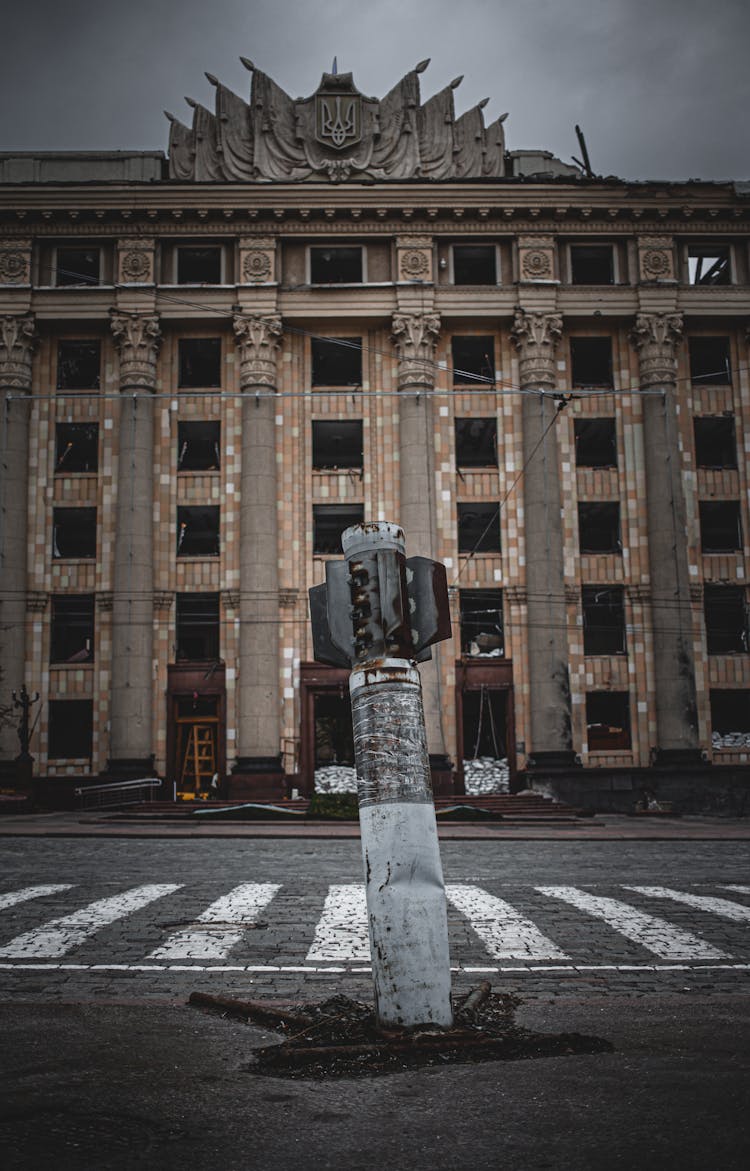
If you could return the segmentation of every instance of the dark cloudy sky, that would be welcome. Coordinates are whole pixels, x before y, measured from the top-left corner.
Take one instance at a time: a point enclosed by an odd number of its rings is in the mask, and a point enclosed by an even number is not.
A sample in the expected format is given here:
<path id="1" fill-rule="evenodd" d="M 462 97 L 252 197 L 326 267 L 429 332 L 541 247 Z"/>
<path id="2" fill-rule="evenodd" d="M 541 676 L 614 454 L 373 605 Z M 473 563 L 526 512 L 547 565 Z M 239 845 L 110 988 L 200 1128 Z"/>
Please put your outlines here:
<path id="1" fill-rule="evenodd" d="M 351 70 L 361 91 L 379 97 L 425 56 L 433 61 L 421 80 L 424 98 L 461 73 L 465 80 L 456 92 L 457 113 L 488 96 L 487 121 L 509 110 L 506 131 L 508 149 L 544 148 L 567 160 L 578 150 L 573 126 L 582 124 L 595 171 L 630 178 L 750 178 L 750 0 L 370 0 L 28 0 L 5 4 L 0 82 L 0 150 L 166 149 L 165 107 L 189 123 L 185 94 L 212 106 L 213 96 L 204 69 L 247 98 L 250 77 L 237 58 L 248 56 L 293 96 L 309 96 L 336 54 L 340 72 Z"/>

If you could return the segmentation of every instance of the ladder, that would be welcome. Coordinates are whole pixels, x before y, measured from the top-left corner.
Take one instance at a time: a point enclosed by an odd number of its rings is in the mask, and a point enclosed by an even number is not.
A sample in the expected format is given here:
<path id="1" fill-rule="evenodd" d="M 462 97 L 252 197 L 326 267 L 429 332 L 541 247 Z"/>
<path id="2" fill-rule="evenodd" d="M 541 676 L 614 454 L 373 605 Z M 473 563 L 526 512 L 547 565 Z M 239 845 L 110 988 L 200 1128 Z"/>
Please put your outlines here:
<path id="1" fill-rule="evenodd" d="M 216 768 L 214 724 L 191 724 L 182 765 L 179 788 L 182 792 L 191 789 L 197 795 L 203 790 L 209 790 Z"/>

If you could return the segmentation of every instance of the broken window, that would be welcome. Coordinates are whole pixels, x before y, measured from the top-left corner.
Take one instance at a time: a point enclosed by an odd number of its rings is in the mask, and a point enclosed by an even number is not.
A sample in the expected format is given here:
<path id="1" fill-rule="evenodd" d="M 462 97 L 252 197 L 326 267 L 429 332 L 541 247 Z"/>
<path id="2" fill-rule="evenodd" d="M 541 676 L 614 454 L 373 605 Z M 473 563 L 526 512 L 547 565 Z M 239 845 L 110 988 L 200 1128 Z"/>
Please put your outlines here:
<path id="1" fill-rule="evenodd" d="M 451 338 L 452 353 L 453 381 L 454 387 L 467 384 L 476 387 L 482 384 L 489 385 L 495 384 L 494 339 L 490 336 L 474 336 L 458 335 Z"/>
<path id="2" fill-rule="evenodd" d="M 590 752 L 601 751 L 616 751 L 631 748 L 629 693 L 625 692 L 588 692 L 586 696 L 586 712 L 588 748 Z"/>
<path id="3" fill-rule="evenodd" d="M 312 446 L 313 468 L 317 470 L 354 469 L 361 469 L 363 465 L 363 420 L 314 420 L 312 424 Z"/>
<path id="4" fill-rule="evenodd" d="M 458 552 L 467 554 L 488 552 L 493 553 L 500 553 L 500 508 L 498 502 L 483 503 L 477 502 L 457 504 L 458 520 Z"/>
<path id="5" fill-rule="evenodd" d="M 74 341 L 65 340 L 58 342 L 57 359 L 57 390 L 79 390 L 98 389 L 100 385 L 100 344 L 99 340 Z"/>
<path id="6" fill-rule="evenodd" d="M 315 246 L 310 248 L 310 280 L 312 284 L 360 284 L 363 279 L 363 252 L 361 247 L 325 246 Z"/>
<path id="7" fill-rule="evenodd" d="M 703 383 L 717 385 L 731 385 L 729 337 L 719 337 L 697 336 L 688 338 L 690 365 L 690 376 L 693 383 Z"/>
<path id="8" fill-rule="evenodd" d="M 346 338 L 313 338 L 311 342 L 312 370 L 312 386 L 360 386 L 362 382 L 362 345 L 360 336 Z"/>
<path id="9" fill-rule="evenodd" d="M 218 506 L 180 506 L 177 510 L 177 557 L 219 556 L 219 540 L 220 510 Z"/>
<path id="10" fill-rule="evenodd" d="M 701 541 L 703 553 L 710 554 L 730 552 L 742 549 L 742 533 L 740 507 L 739 501 L 732 500 L 728 501 L 699 501 Z"/>
<path id="11" fill-rule="evenodd" d="M 578 467 L 604 468 L 603 467 L 617 467 L 616 423 L 614 418 L 576 418 L 574 422 L 575 436 L 576 462 Z"/>
<path id="12" fill-rule="evenodd" d="M 730 689 L 710 690 L 710 698 L 712 733 L 712 745 L 714 749 L 750 749 L 750 690 Z"/>
<path id="13" fill-rule="evenodd" d="M 697 466 L 707 468 L 737 468 L 737 460 L 735 425 L 734 415 L 729 414 L 720 416 L 700 416 L 694 418 L 694 433 Z"/>
<path id="14" fill-rule="evenodd" d="M 187 421 L 178 423 L 177 441 L 178 445 L 178 471 L 214 470 L 220 468 L 220 421 Z"/>
<path id="15" fill-rule="evenodd" d="M 362 504 L 323 505 L 313 505 L 313 551 L 315 555 L 341 554 L 341 535 L 345 529 L 364 522 L 364 508 Z"/>
<path id="16" fill-rule="evenodd" d="M 176 660 L 217 661 L 219 657 L 219 638 L 220 626 L 219 593 L 178 593 L 176 597 Z"/>
<path id="17" fill-rule="evenodd" d="M 582 593 L 584 655 L 613 655 L 622 654 L 626 651 L 625 628 L 624 592 L 621 586 L 613 586 L 583 585 Z"/>
<path id="18" fill-rule="evenodd" d="M 614 283 L 614 262 L 613 249 L 611 245 L 570 245 L 571 280 L 572 284 L 589 285 L 602 285 Z"/>
<path id="19" fill-rule="evenodd" d="M 94 640 L 95 602 L 93 593 L 79 595 L 53 595 L 51 601 L 51 630 L 50 663 L 68 663 L 91 662 L 94 658 Z"/>
<path id="20" fill-rule="evenodd" d="M 468 589 L 459 591 L 461 652 L 466 655 L 502 657 L 504 652 L 503 595 L 500 589 Z"/>
<path id="21" fill-rule="evenodd" d="M 336 765 L 354 766 L 354 754 L 351 704 L 348 692 L 342 688 L 341 692 L 322 692 L 314 694 L 315 748 L 315 768 L 328 767 Z"/>
<path id="22" fill-rule="evenodd" d="M 721 584 L 706 584 L 704 591 L 704 612 L 706 629 L 707 647 L 708 654 L 746 653 L 750 647 L 748 639 L 748 612 L 745 588 L 741 586 Z"/>
<path id="23" fill-rule="evenodd" d="M 97 423 L 56 423 L 55 474 L 89 473 L 98 471 L 98 446 L 99 428 Z"/>
<path id="24" fill-rule="evenodd" d="M 177 284 L 221 284 L 222 278 L 222 250 L 220 246 L 186 246 L 177 248 Z"/>
<path id="25" fill-rule="evenodd" d="M 67 699 L 65 700 L 50 700 L 48 708 L 48 757 L 52 759 L 91 759 L 93 743 L 93 701 L 89 699 Z"/>
<path id="26" fill-rule="evenodd" d="M 497 423 L 495 418 L 456 418 L 455 423 L 456 453 L 456 463 L 459 468 L 497 467 Z"/>
<path id="27" fill-rule="evenodd" d="M 706 244 L 689 244 L 688 249 L 688 280 L 691 285 L 724 285 L 729 284 L 731 279 L 730 258 L 730 249 L 728 245 Z"/>
<path id="28" fill-rule="evenodd" d="M 579 503 L 578 509 L 580 553 L 621 553 L 620 524 L 620 504 L 616 501 Z"/>
<path id="29" fill-rule="evenodd" d="M 584 338 L 579 337 L 570 339 L 571 370 L 572 387 L 609 387 L 613 386 L 612 365 L 612 350 L 611 339 L 606 337 Z"/>
<path id="30" fill-rule="evenodd" d="M 455 285 L 495 285 L 497 281 L 497 257 L 494 245 L 453 245 L 453 277 Z"/>
<path id="31" fill-rule="evenodd" d="M 183 338 L 178 341 L 179 363 L 178 384 L 179 388 L 216 388 L 221 386 L 221 338 Z"/>
<path id="32" fill-rule="evenodd" d="M 503 774 L 507 766 L 507 718 L 508 690 L 482 686 L 479 690 L 465 689 L 461 696 L 464 762 L 467 793 L 471 791 L 468 786 L 469 779 L 467 766 L 470 761 L 494 761 L 499 763 L 491 770 L 471 770 L 471 779 L 475 784 L 493 776 L 497 791 L 505 787 Z M 478 792 L 487 792 L 485 787 Z"/>
<path id="33" fill-rule="evenodd" d="M 65 286 L 98 285 L 100 278 L 100 248 L 68 247 L 57 247 L 56 254 L 55 285 L 59 287 Z"/>
<path id="34" fill-rule="evenodd" d="M 78 507 L 54 507 L 53 512 L 53 529 L 52 554 L 54 559 L 93 559 L 96 555 L 96 508 Z"/>

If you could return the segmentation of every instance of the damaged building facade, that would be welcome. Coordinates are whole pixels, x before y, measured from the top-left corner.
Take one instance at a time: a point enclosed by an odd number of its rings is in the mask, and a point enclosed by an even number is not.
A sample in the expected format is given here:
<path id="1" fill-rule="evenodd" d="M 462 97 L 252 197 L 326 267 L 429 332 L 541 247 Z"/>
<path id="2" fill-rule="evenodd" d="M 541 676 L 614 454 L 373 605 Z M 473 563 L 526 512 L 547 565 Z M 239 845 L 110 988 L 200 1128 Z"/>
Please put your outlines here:
<path id="1" fill-rule="evenodd" d="M 540 788 L 597 808 L 630 808 L 642 790 L 702 801 L 747 783 L 750 737 L 748 450 L 750 446 L 750 199 L 742 184 L 633 182 L 601 177 L 540 150 L 508 150 L 503 117 L 487 124 L 481 107 L 456 115 L 456 81 L 425 100 L 421 63 L 380 100 L 359 94 L 350 74 L 325 74 L 315 95 L 296 101 L 247 60 L 252 79 L 247 101 L 210 76 L 216 112 L 193 100 L 190 126 L 170 115 L 169 152 L 0 155 L 0 380 L 3 392 L 0 658 L 4 701 L 23 684 L 40 699 L 31 714 L 33 770 L 48 801 L 74 779 L 163 776 L 169 793 L 272 797 L 325 785 L 352 762 L 346 671 L 313 663 L 307 596 L 351 523 L 387 518 L 404 526 L 410 553 L 441 559 L 448 569 L 454 636 L 421 668 L 435 791 L 460 793 L 481 758 L 493 783 Z M 3 776 L 11 778 L 19 748 L 15 727 L 0 732 Z"/>

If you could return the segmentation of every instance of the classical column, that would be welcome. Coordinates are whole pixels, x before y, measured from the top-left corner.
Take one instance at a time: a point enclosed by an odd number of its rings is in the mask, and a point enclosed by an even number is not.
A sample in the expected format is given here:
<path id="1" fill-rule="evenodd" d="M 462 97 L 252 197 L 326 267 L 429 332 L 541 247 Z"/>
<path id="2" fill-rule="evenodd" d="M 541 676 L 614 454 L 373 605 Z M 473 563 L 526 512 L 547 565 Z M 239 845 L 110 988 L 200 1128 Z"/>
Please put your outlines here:
<path id="1" fill-rule="evenodd" d="M 404 529 L 409 547 L 415 555 L 437 558 L 437 540 L 435 508 L 434 441 L 434 408 L 432 394 L 435 382 L 435 355 L 440 329 L 440 316 L 434 313 L 398 313 L 393 316 L 392 331 L 398 359 L 400 491 L 400 525 Z M 432 647 L 433 659 L 420 667 L 430 763 L 436 790 L 450 789 L 452 765 L 447 755 L 441 717 L 441 685 L 437 647 Z"/>
<path id="2" fill-rule="evenodd" d="M 680 765 L 700 761 L 697 723 L 695 673 L 692 643 L 691 593 L 686 544 L 686 510 L 681 475 L 676 408 L 676 348 L 682 337 L 682 316 L 676 313 L 639 313 L 630 338 L 639 355 L 641 389 L 654 392 L 643 397 L 647 516 L 654 654 L 655 694 L 657 724 L 656 763 Z"/>
<path id="3" fill-rule="evenodd" d="M 27 490 L 32 378 L 32 356 L 36 339 L 34 317 L 28 313 L 0 317 L 0 498 L 0 707 L 10 703 L 12 690 L 18 690 L 25 681 L 32 692 L 41 681 L 32 679 L 25 680 L 25 630 L 27 571 Z M 19 744 L 14 725 L 0 727 L 0 774 L 12 771 L 11 763 L 19 752 Z"/>
<path id="4" fill-rule="evenodd" d="M 527 748 L 530 768 L 568 767 L 574 763 L 571 729 L 571 713 L 560 484 L 557 440 L 554 422 L 559 405 L 551 395 L 556 383 L 555 352 L 562 330 L 562 317 L 556 313 L 529 312 L 518 308 L 510 334 L 519 352 L 520 382 L 523 391 L 522 406 L 524 477 L 524 538 L 526 565 L 527 624 L 531 746 Z"/>
<path id="5" fill-rule="evenodd" d="M 240 635 L 237 714 L 237 759 L 232 771 L 235 789 L 243 776 L 246 788 L 258 794 L 279 795 L 283 782 L 280 749 L 279 640 L 279 603 L 275 400 L 277 356 L 282 330 L 281 318 L 275 314 L 257 318 L 238 313 L 233 321 L 240 362 L 240 386 L 243 393 L 240 550 Z"/>
<path id="6" fill-rule="evenodd" d="M 156 362 L 161 337 L 157 315 L 112 311 L 111 326 L 119 356 L 120 419 L 113 585 L 111 705 L 110 710 L 110 756 L 107 772 L 116 777 L 143 776 L 153 772 L 153 582 L 153 493 L 154 427 L 153 394 L 156 388 Z"/>

